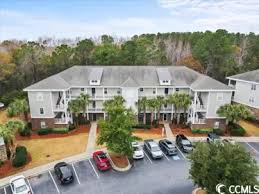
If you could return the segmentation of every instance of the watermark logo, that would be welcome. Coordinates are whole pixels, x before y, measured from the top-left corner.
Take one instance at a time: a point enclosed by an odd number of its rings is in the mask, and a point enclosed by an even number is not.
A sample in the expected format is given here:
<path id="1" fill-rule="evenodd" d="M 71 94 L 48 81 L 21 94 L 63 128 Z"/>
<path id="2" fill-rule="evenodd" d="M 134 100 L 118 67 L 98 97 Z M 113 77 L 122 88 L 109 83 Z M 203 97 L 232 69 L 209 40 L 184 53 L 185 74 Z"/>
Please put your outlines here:
<path id="1" fill-rule="evenodd" d="M 228 193 L 233 194 L 259 194 L 259 185 L 232 185 L 227 188 L 225 184 L 220 183 L 216 185 L 216 189 L 217 193 L 221 194 L 225 194 L 224 190 L 225 191 L 228 191 Z"/>
<path id="2" fill-rule="evenodd" d="M 224 187 L 227 187 L 223 184 L 219 183 L 220 184 L 216 185 L 216 191 L 220 194 L 224 194 L 226 193 L 222 191 Z"/>

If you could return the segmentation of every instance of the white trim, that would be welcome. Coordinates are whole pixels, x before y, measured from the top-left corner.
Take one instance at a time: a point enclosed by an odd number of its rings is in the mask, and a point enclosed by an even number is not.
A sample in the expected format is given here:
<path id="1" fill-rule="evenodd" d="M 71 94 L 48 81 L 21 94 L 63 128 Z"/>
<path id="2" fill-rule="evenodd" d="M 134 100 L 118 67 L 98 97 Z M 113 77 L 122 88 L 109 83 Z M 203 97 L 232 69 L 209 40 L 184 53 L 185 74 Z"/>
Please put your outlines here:
<path id="1" fill-rule="evenodd" d="M 235 78 L 227 77 L 225 78 L 227 79 L 237 81 L 248 83 L 253 84 L 259 85 L 259 82 L 251 81 L 243 80 Z"/>
<path id="2" fill-rule="evenodd" d="M 232 92 L 237 90 L 235 89 L 194 89 L 190 87 L 191 90 L 198 92 Z"/>
<path id="3" fill-rule="evenodd" d="M 220 116 L 216 117 L 212 117 L 208 116 L 210 117 L 204 117 L 207 119 L 226 119 L 226 117 L 218 117 Z"/>
<path id="4" fill-rule="evenodd" d="M 248 106 L 252 108 L 259 109 L 259 107 L 255 106 L 253 106 L 249 104 L 242 102 L 239 101 L 234 98 L 232 101 L 234 102 Z"/>
<path id="5" fill-rule="evenodd" d="M 31 117 L 31 119 L 48 119 L 55 118 L 55 116 L 51 117 L 47 117 L 49 116 L 45 117 Z"/>
<path id="6" fill-rule="evenodd" d="M 50 96 L 51 108 L 52 114 L 54 114 L 54 110 L 52 98 L 52 92 L 50 92 Z"/>

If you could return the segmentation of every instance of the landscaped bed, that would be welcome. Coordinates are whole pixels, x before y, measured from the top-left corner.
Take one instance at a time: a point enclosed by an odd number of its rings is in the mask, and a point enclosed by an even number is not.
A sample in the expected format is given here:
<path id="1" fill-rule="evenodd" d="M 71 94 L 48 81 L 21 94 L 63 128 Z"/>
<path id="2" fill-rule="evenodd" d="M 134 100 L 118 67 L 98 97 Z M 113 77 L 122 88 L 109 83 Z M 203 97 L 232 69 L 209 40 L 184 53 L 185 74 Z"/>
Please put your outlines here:
<path id="1" fill-rule="evenodd" d="M 162 135 L 162 131 L 163 125 L 158 126 L 160 127 L 147 129 L 143 129 L 137 128 L 139 129 L 134 129 L 133 134 L 133 135 L 138 137 L 142 139 L 142 140 L 149 139 L 156 139 L 165 138 Z"/>
<path id="2" fill-rule="evenodd" d="M 115 153 L 109 153 L 109 155 L 112 161 L 116 167 L 120 168 L 124 168 L 128 166 L 129 165 L 127 157 L 119 155 Z"/>
<path id="3" fill-rule="evenodd" d="M 11 118 L 7 116 L 7 109 L 1 109 L 0 112 L 0 124 L 4 124 L 8 122 L 10 120 L 18 120 L 21 118 L 17 117 L 13 117 Z"/>
<path id="4" fill-rule="evenodd" d="M 184 134 L 185 136 L 194 137 L 206 137 L 207 135 L 207 133 L 193 133 L 191 129 L 189 127 L 185 128 L 181 127 L 182 126 L 177 126 L 170 124 L 170 126 L 172 133 L 176 136 L 178 134 Z"/>
<path id="5" fill-rule="evenodd" d="M 247 134 L 251 136 L 259 136 L 259 126 L 257 126 L 254 124 L 247 121 L 241 120 L 243 121 L 239 121 L 239 125 L 240 125 L 245 129 Z"/>

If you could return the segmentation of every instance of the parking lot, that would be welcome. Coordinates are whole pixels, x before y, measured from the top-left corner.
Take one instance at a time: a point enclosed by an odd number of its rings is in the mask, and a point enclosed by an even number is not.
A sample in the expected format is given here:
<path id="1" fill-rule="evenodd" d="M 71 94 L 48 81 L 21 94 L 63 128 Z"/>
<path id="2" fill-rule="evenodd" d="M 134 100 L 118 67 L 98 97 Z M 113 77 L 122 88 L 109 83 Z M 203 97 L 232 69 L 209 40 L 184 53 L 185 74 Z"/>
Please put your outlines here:
<path id="1" fill-rule="evenodd" d="M 30 178 L 29 182 L 35 194 L 61 193 L 74 194 L 80 193 L 94 194 L 104 192 L 110 194 L 154 194 L 167 194 L 171 193 L 178 194 L 187 194 L 191 193 L 194 187 L 192 183 L 188 178 L 189 164 L 184 153 L 178 150 L 178 157 L 168 156 L 164 156 L 163 159 L 157 160 L 152 160 L 146 152 L 143 160 L 135 161 L 131 170 L 127 172 L 118 172 L 114 170 L 103 172 L 98 171 L 92 159 L 88 159 L 73 163 L 72 168 L 74 172 L 74 183 L 67 185 L 60 185 L 52 169 L 38 176 Z M 241 143 L 255 158 L 259 163 L 259 143 Z M 0 190 L 0 194 L 11 194 L 10 186 L 6 186 Z"/>

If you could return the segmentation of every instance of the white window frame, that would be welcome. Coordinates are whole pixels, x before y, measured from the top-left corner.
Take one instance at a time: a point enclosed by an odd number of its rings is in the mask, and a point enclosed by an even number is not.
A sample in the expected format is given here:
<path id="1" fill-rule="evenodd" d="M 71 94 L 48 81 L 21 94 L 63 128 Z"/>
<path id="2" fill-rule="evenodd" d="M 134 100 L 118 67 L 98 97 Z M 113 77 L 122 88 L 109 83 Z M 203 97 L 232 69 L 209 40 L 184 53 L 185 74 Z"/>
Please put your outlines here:
<path id="1" fill-rule="evenodd" d="M 223 101 L 223 93 L 217 93 L 217 101 Z"/>
<path id="2" fill-rule="evenodd" d="M 251 90 L 257 91 L 256 90 L 256 84 L 252 84 L 251 86 Z"/>
<path id="3" fill-rule="evenodd" d="M 45 112 L 44 107 L 40 107 L 39 112 L 40 115 L 45 115 Z M 43 111 L 43 113 L 41 113 L 41 108 Z"/>
<path id="4" fill-rule="evenodd" d="M 156 94 L 156 88 L 153 88 L 153 94 Z"/>
<path id="5" fill-rule="evenodd" d="M 139 88 L 140 92 L 144 92 L 144 88 L 140 88 L 140 90 Z"/>
<path id="6" fill-rule="evenodd" d="M 85 90 L 85 88 L 81 88 L 81 91 L 84 92 Z"/>
<path id="7" fill-rule="evenodd" d="M 104 88 L 104 94 L 108 94 L 108 89 L 106 88 Z"/>
<path id="8" fill-rule="evenodd" d="M 42 128 L 46 128 L 47 126 L 45 121 L 40 121 L 40 127 Z"/>
<path id="9" fill-rule="evenodd" d="M 251 103 L 255 103 L 255 97 L 251 96 L 249 98 L 249 102 Z"/>
<path id="10" fill-rule="evenodd" d="M 43 93 L 42 92 L 38 92 L 36 96 L 36 101 L 38 102 L 42 102 L 44 100 L 43 95 Z"/>

